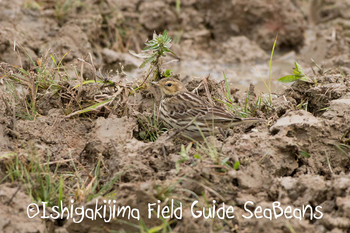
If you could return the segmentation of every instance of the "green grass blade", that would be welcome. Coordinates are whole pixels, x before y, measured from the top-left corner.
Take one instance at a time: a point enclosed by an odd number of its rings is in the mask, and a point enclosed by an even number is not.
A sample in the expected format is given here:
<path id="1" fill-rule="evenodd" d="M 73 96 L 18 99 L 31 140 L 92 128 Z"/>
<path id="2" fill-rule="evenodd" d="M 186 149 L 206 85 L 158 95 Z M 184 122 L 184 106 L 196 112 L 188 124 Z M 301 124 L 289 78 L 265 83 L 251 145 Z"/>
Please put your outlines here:
<path id="1" fill-rule="evenodd" d="M 88 80 L 83 82 L 79 84 L 78 84 L 72 88 L 75 89 L 79 87 L 79 86 L 93 83 L 106 84 L 113 84 L 115 83 L 111 80 L 103 81 Z"/>
<path id="2" fill-rule="evenodd" d="M 57 63 L 53 55 L 51 53 L 50 56 L 56 67 L 57 67 Z"/>
<path id="3" fill-rule="evenodd" d="M 61 212 L 61 206 L 62 208 L 61 204 L 61 200 L 62 202 L 64 197 L 63 192 L 63 178 L 61 174 L 60 178 L 59 187 L 58 203 L 59 208 L 59 212 Z"/>
<path id="4" fill-rule="evenodd" d="M 226 75 L 223 71 L 223 73 L 225 82 L 226 91 L 225 95 L 226 94 L 228 99 L 231 103 L 233 102 L 232 99 L 230 90 Z"/>
<path id="5" fill-rule="evenodd" d="M 66 116 L 67 117 L 71 117 L 75 115 L 80 115 L 80 114 L 92 111 L 94 111 L 106 105 L 110 102 L 114 100 L 114 98 L 110 98 L 112 99 L 108 99 L 99 103 L 97 103 L 81 110 L 76 111 Z"/>

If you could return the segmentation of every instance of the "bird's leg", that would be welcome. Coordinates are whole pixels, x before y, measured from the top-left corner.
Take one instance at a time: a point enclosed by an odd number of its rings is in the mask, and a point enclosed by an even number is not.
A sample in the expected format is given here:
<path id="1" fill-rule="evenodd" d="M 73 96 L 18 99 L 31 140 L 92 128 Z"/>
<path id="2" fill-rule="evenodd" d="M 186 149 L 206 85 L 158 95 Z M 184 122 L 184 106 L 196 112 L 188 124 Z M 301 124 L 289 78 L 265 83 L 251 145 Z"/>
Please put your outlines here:
<path id="1" fill-rule="evenodd" d="M 218 128 L 221 135 L 222 135 L 225 139 L 227 135 L 226 133 L 222 128 Z"/>
<path id="2" fill-rule="evenodd" d="M 162 148 L 163 156 L 166 156 L 168 153 L 166 148 L 165 145 L 162 145 Z"/>

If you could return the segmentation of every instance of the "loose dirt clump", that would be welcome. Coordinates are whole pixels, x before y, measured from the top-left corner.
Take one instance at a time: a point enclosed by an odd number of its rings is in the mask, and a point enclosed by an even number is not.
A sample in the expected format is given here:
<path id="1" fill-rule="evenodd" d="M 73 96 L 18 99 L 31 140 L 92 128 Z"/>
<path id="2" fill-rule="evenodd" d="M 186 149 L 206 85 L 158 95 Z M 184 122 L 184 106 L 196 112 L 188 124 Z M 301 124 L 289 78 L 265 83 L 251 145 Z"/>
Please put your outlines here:
<path id="1" fill-rule="evenodd" d="M 331 74 L 316 75 L 317 82 L 323 83 L 322 85 L 313 86 L 307 83 L 300 81 L 296 82 L 289 88 L 285 90 L 285 95 L 293 98 L 296 102 L 299 107 L 306 109 L 311 112 L 315 115 L 320 115 L 323 111 L 323 110 L 329 106 L 330 101 L 337 99 L 343 96 L 350 91 L 349 83 L 346 76 L 342 76 L 341 74 L 337 73 Z"/>

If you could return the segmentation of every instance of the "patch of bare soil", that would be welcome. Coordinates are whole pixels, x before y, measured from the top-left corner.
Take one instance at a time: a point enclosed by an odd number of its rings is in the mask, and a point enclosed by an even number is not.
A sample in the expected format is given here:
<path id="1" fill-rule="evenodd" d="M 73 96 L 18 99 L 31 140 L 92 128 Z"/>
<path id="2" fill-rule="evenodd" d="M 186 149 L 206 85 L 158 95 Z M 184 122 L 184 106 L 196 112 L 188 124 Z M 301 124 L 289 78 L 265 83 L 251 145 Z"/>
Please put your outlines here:
<path id="1" fill-rule="evenodd" d="M 5 233 L 16 232 L 45 232 L 45 223 L 39 218 L 35 218 L 29 219 L 27 216 L 27 206 L 33 203 L 26 193 L 19 187 L 15 184 L 2 184 L 0 187 L 0 200 L 1 206 L 0 215 L 1 213 L 0 227 L 1 231 Z"/>
<path id="2" fill-rule="evenodd" d="M 22 1 L 0 1 L 0 176 L 0 232 L 149 232 L 185 232 L 349 232 L 350 226 L 350 47 L 349 32 L 350 19 L 347 1 L 285 1 L 281 0 L 227 1 L 196 0 L 184 1 L 167 0 L 163 1 Z M 174 132 L 158 124 L 156 115 L 160 94 L 142 80 L 146 71 L 136 69 L 142 62 L 126 52 L 130 49 L 139 52 L 147 38 L 165 29 L 175 38 L 174 50 L 184 63 L 195 60 L 204 60 L 210 64 L 250 64 L 268 61 L 274 38 L 278 32 L 277 50 L 291 50 L 297 51 L 305 71 L 316 83 L 297 81 L 272 96 L 271 105 L 266 96 L 254 91 L 254 85 L 246 93 L 233 87 L 228 88 L 234 105 L 266 121 L 250 126 L 242 126 L 228 130 L 225 135 L 212 135 L 203 142 L 190 142 L 178 137 L 169 137 Z M 48 200 L 48 213 L 54 213 L 52 206 L 62 200 L 64 204 L 88 208 L 114 200 L 117 206 L 127 206 L 139 210 L 139 220 L 120 216 L 112 218 L 109 209 L 105 213 L 109 223 L 100 218 L 93 221 L 86 218 L 77 223 L 71 218 L 62 221 L 27 217 L 27 206 L 32 202 L 38 202 Z M 179 75 L 188 88 L 204 98 L 227 100 L 225 83 L 208 78 Z M 198 200 L 197 211 L 214 205 L 218 209 L 222 204 L 234 206 L 234 218 L 223 220 L 217 217 L 209 219 L 192 217 L 191 204 Z M 159 202 L 161 207 L 169 206 L 182 207 L 182 219 L 148 218 L 148 204 Z M 292 216 L 268 219 L 277 203 Z M 245 218 L 250 212 L 256 212 L 259 217 Z"/>

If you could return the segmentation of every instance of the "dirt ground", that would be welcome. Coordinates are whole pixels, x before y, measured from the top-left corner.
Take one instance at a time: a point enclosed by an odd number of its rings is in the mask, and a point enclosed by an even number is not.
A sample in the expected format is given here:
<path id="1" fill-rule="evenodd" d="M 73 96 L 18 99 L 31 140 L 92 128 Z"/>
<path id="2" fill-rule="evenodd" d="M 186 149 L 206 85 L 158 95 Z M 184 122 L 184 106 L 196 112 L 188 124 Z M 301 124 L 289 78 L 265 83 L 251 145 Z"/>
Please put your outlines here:
<path id="1" fill-rule="evenodd" d="M 2 0 L 0 4 L 0 118 L 0 232 L 48 232 L 52 233 L 109 232 L 274 232 L 278 233 L 311 232 L 350 233 L 350 3 L 346 0 L 220 0 L 156 0 L 152 1 L 132 0 L 127 1 L 57 0 Z M 173 39 L 172 49 L 180 59 L 175 64 L 172 57 L 165 57 L 164 66 L 182 79 L 191 91 L 195 90 L 207 99 L 206 84 L 211 95 L 218 98 L 223 97 L 222 72 L 226 72 L 234 105 L 266 121 L 250 126 L 235 127 L 222 135 L 209 136 L 204 142 L 190 142 L 177 137 L 166 139 L 172 133 L 162 128 L 156 129 L 154 120 L 160 96 L 146 84 L 139 90 L 134 89 L 143 82 L 147 69 L 138 69 L 142 61 L 130 54 L 129 50 L 140 51 L 155 32 L 162 33 L 165 29 Z M 53 207 L 61 200 L 68 207 L 74 199 L 74 207 L 95 208 L 95 203 L 104 204 L 103 200 L 115 200 L 118 206 L 129 206 L 140 210 L 140 220 L 118 216 L 109 222 L 99 219 L 93 221 L 86 218 L 76 224 L 72 218 L 64 220 L 29 218 L 27 212 L 29 203 L 38 203 L 40 210 L 45 208 L 39 201 L 48 201 L 47 213 L 54 213 Z M 191 209 L 192 202 L 198 201 L 198 209 L 213 207 L 213 200 L 217 209 L 223 205 L 234 207 L 234 219 L 194 218 Z M 148 203 L 156 203 L 159 199 L 161 207 L 183 205 L 182 219 L 148 218 Z M 296 59 L 307 75 L 318 82 L 310 83 L 297 81 L 290 85 L 277 82 L 278 78 L 291 73 Z M 270 52 L 277 33 L 278 37 L 272 64 L 273 91 L 270 104 L 267 88 L 260 83 L 268 82 Z M 285 211 L 291 209 L 291 218 L 283 217 L 268 219 L 277 201 Z M 94 111 L 78 112 L 89 106 L 113 99 Z M 83 85 L 84 80 L 111 80 L 113 85 L 94 83 Z M 244 218 L 249 210 L 262 217 Z M 209 72 L 209 80 L 202 82 Z"/>

